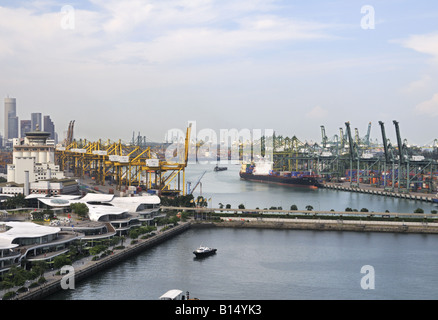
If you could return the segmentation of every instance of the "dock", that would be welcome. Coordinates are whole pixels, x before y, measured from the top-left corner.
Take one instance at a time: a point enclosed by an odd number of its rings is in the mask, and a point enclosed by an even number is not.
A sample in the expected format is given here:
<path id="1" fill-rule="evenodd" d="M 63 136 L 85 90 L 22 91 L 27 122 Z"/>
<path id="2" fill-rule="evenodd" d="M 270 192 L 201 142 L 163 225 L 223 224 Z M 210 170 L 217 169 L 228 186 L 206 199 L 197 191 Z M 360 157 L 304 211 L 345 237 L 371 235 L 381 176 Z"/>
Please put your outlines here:
<path id="1" fill-rule="evenodd" d="M 430 194 L 414 192 L 405 193 L 388 190 L 383 189 L 364 184 L 359 186 L 352 186 L 348 183 L 323 183 L 323 188 L 335 190 L 353 192 L 390 197 L 398 198 L 402 199 L 419 201 L 428 202 L 438 202 L 438 198 L 435 194 Z"/>

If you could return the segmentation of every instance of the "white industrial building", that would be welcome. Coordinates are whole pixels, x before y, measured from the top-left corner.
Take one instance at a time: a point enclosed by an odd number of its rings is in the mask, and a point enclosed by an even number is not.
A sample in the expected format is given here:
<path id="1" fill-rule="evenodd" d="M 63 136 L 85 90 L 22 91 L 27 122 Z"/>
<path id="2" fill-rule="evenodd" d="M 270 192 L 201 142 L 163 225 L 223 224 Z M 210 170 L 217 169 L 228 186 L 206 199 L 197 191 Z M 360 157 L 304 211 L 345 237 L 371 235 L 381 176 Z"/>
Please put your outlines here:
<path id="1" fill-rule="evenodd" d="M 23 183 L 27 183 L 26 170 L 28 173 L 29 182 L 34 182 L 42 180 L 46 180 L 54 178 L 59 179 L 65 178 L 63 172 L 59 170 L 59 166 L 55 165 L 55 148 L 53 144 L 48 144 L 47 141 L 51 133 L 40 131 L 38 126 L 35 131 L 26 132 L 26 136 L 24 140 L 14 139 L 13 150 L 13 163 L 8 165 L 7 178 L 8 182 L 14 182 L 19 184 Z"/>
<path id="2" fill-rule="evenodd" d="M 3 193 L 13 194 L 22 193 L 27 196 L 30 193 L 45 193 L 50 195 L 64 193 L 72 193 L 78 190 L 77 184 L 74 180 L 66 179 L 63 172 L 60 169 L 58 165 L 55 165 L 55 147 L 52 140 L 48 140 L 50 133 L 39 130 L 39 125 L 35 131 L 26 132 L 24 140 L 18 138 L 13 140 L 13 163 L 7 165 L 7 178 L 8 184 L 2 188 Z"/>

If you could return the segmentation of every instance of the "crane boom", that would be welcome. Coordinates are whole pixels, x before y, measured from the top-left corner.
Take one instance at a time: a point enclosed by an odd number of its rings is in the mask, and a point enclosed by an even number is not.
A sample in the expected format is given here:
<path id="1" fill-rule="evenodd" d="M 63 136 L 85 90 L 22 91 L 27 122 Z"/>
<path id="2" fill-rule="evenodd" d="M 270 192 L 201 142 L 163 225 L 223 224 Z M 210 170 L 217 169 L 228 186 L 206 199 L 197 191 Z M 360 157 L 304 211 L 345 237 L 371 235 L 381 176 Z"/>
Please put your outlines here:
<path id="1" fill-rule="evenodd" d="M 354 151 L 353 142 L 351 134 L 350 124 L 351 123 L 347 122 L 345 123 L 348 137 L 349 141 L 350 156 L 352 160 L 354 157 Z"/>
<path id="2" fill-rule="evenodd" d="M 206 172 L 205 170 L 200 176 L 197 181 L 195 185 L 191 191 L 190 192 L 191 195 L 197 187 L 199 185 L 202 178 Z"/>
<path id="3" fill-rule="evenodd" d="M 381 121 L 379 121 L 379 125 L 381 126 L 382 137 L 384 149 L 386 163 L 389 163 L 389 159 L 388 148 L 386 136 L 384 125 L 385 124 Z"/>
<path id="4" fill-rule="evenodd" d="M 395 126 L 397 139 L 398 147 L 399 158 L 400 163 L 404 163 L 403 151 L 403 147 L 400 133 L 399 126 L 398 122 L 395 120 L 393 120 L 393 122 Z"/>
<path id="5" fill-rule="evenodd" d="M 321 126 L 322 140 L 322 144 L 325 149 L 327 142 L 327 137 L 325 132 L 325 128 L 322 124 Z"/>
<path id="6" fill-rule="evenodd" d="M 367 133 L 364 140 L 366 140 L 363 142 L 367 145 L 371 144 L 370 143 L 370 136 L 371 126 L 371 122 L 369 122 Z"/>

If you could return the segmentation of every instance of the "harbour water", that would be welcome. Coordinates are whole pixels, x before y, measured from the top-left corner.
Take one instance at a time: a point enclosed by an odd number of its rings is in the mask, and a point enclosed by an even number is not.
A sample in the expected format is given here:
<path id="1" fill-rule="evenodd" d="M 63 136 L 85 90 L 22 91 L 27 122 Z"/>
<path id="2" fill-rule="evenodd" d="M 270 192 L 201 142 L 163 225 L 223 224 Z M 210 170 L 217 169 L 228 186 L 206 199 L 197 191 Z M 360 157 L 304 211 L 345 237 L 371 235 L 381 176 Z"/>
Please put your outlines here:
<path id="1" fill-rule="evenodd" d="M 239 203 L 250 209 L 259 208 L 281 207 L 287 211 L 293 203 L 300 209 L 305 209 L 306 205 L 310 205 L 316 210 L 327 210 L 343 211 L 348 207 L 359 210 L 363 208 L 376 212 L 384 212 L 411 213 L 418 208 L 422 208 L 426 214 L 438 209 L 437 205 L 429 202 L 415 201 L 382 196 L 325 189 L 290 188 L 290 187 L 239 180 L 240 165 L 228 165 L 228 171 L 214 172 L 214 165 L 198 165 L 189 166 L 186 176 L 186 180 L 192 182 L 192 187 L 205 170 L 205 173 L 201 180 L 201 184 L 194 191 L 195 196 L 201 195 L 211 200 L 208 206 L 219 207 L 219 203 L 230 204 L 232 208 L 238 208 Z"/>
<path id="2" fill-rule="evenodd" d="M 48 297 L 48 299 L 88 299 L 92 300 L 139 299 L 155 300 L 168 289 L 176 288 L 189 291 L 191 296 L 206 300 L 241 300 L 340 299 L 438 299 L 438 279 L 435 273 L 438 257 L 436 249 L 438 235 L 320 231 L 205 228 L 189 230 L 164 243 L 77 284 L 74 290 L 65 290 Z M 246 208 L 281 206 L 286 209 L 295 203 L 299 209 L 311 204 L 315 209 L 328 210 L 343 210 L 347 207 L 359 209 L 365 207 L 372 211 L 411 212 L 420 206 L 427 213 L 436 208 L 432 203 L 329 190 L 306 190 L 242 181 L 238 177 L 239 165 L 230 165 L 227 171 L 213 172 L 214 165 L 205 166 L 197 165 L 188 168 L 187 179 L 194 184 L 203 171 L 207 170 L 202 180 L 202 195 L 211 200 L 209 205 L 230 204 L 234 209 L 242 202 Z M 201 245 L 215 246 L 218 250 L 217 254 L 201 260 L 195 259 L 192 250 Z M 364 285 L 364 278 L 372 277 L 374 288 Z M 370 273 L 361 273 L 363 266 L 368 266 Z M 201 194 L 201 184 L 194 192 L 195 196 Z"/>

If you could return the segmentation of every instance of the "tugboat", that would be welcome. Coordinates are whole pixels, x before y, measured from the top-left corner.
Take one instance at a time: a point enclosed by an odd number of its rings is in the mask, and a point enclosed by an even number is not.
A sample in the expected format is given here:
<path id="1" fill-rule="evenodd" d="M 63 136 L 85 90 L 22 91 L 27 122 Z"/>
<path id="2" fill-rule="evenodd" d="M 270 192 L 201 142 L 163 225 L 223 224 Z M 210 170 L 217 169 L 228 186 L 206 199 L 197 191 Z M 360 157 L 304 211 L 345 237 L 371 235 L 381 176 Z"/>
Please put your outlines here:
<path id="1" fill-rule="evenodd" d="M 199 248 L 194 251 L 193 252 L 197 258 L 203 257 L 214 254 L 216 253 L 217 249 L 203 246 L 200 246 Z"/>
<path id="2" fill-rule="evenodd" d="M 223 171 L 227 170 L 227 167 L 219 167 L 217 164 L 214 169 L 214 171 L 218 172 L 219 171 Z"/>

